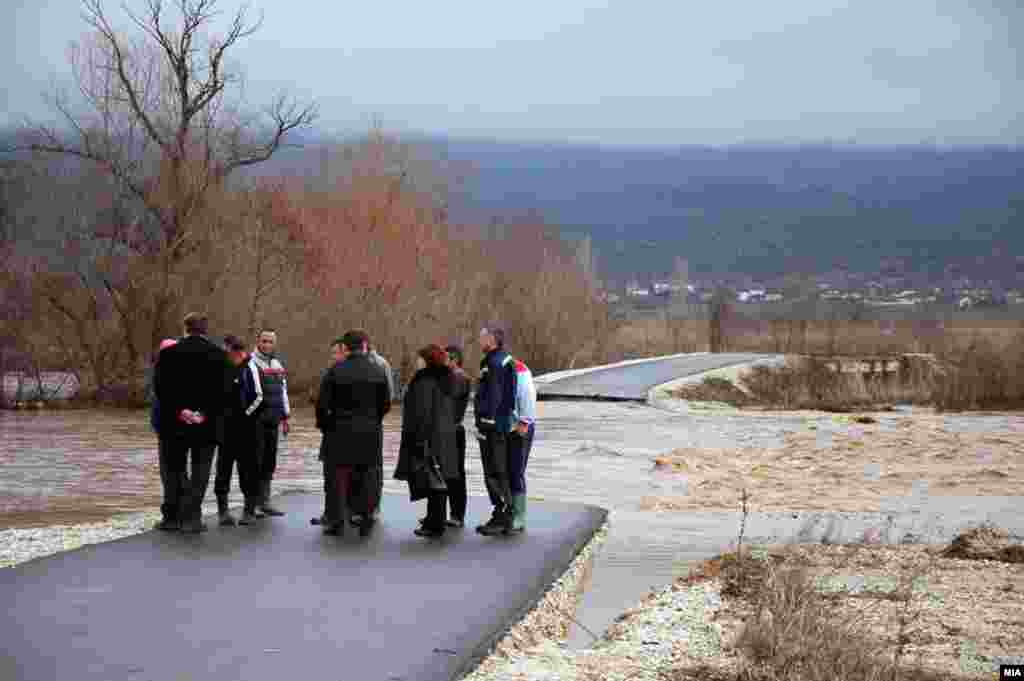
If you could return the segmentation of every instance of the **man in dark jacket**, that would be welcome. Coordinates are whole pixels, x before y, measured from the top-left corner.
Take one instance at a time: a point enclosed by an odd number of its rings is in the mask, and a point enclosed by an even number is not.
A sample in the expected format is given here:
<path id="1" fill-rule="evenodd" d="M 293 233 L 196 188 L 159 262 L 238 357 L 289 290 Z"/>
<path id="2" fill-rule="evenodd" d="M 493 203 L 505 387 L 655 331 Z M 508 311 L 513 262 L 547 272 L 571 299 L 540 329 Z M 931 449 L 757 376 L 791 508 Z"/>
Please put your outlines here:
<path id="1" fill-rule="evenodd" d="M 376 495 L 379 502 L 383 497 L 383 476 L 384 472 L 383 457 L 383 440 L 382 438 L 378 461 L 377 468 L 367 476 L 358 475 L 354 478 L 352 492 L 349 499 L 357 506 L 352 508 L 352 524 L 359 525 L 362 521 L 362 516 L 356 507 L 365 506 L 365 484 L 376 485 Z M 395 398 L 394 376 L 390 365 L 385 358 L 377 352 L 369 335 L 364 329 L 357 329 L 358 332 L 365 335 L 367 340 L 367 356 L 382 372 L 387 380 L 389 392 L 389 403 L 393 403 Z M 380 517 L 380 503 L 376 507 L 375 516 Z M 375 494 L 372 490 L 368 494 Z"/>
<path id="2" fill-rule="evenodd" d="M 511 533 L 512 527 L 512 499 L 508 463 L 508 435 L 512 428 L 512 414 L 515 406 L 516 388 L 516 375 L 514 359 L 504 349 L 505 334 L 501 328 L 493 325 L 481 330 L 479 341 L 484 355 L 481 360 L 479 383 L 474 403 L 477 434 L 486 485 L 493 508 L 492 516 L 488 522 L 477 527 L 477 531 L 488 536 Z"/>
<path id="3" fill-rule="evenodd" d="M 322 463 L 324 483 L 324 511 L 321 516 L 311 518 L 311 524 L 315 526 L 330 526 L 330 518 L 335 517 L 334 505 L 337 501 L 337 493 L 335 487 L 335 470 L 325 456 L 326 436 L 322 436 L 318 460 Z M 333 366 L 341 362 L 347 357 L 343 349 L 342 339 L 338 338 L 331 344 L 331 360 L 330 365 L 321 375 L 321 385 Z M 317 410 L 317 428 L 324 432 L 324 425 L 319 422 L 319 410 Z M 317 403 L 320 399 L 318 394 Z"/>
<path id="4" fill-rule="evenodd" d="M 233 469 L 237 462 L 239 485 L 244 497 L 243 514 L 238 524 L 247 525 L 257 518 L 263 517 L 257 508 L 261 503 L 261 466 L 263 435 L 262 425 L 259 421 L 259 406 L 262 401 L 262 390 L 258 371 L 253 362 L 244 342 L 236 336 L 226 336 L 225 342 L 231 362 L 234 367 L 232 374 L 232 387 L 225 410 L 225 434 L 224 443 L 218 450 L 214 488 L 217 500 L 219 521 L 222 526 L 235 526 L 235 521 L 228 508 L 228 500 Z"/>
<path id="5" fill-rule="evenodd" d="M 450 516 L 447 522 L 448 526 L 458 528 L 464 527 L 467 504 L 467 485 L 465 471 L 466 449 L 466 431 L 463 423 L 471 393 L 470 382 L 463 369 L 463 353 L 461 348 L 453 344 L 445 348 L 449 358 L 449 367 L 452 372 L 453 398 L 455 406 L 455 414 L 458 476 L 447 481 Z"/>
<path id="6" fill-rule="evenodd" d="M 338 535 L 344 530 L 344 516 L 348 514 L 350 486 L 354 475 L 367 476 L 375 472 L 383 435 L 383 418 L 391 408 L 386 377 L 368 356 L 366 335 L 357 331 L 350 331 L 340 340 L 345 359 L 330 369 L 322 380 L 317 406 L 317 424 L 324 433 L 323 451 L 326 465 L 334 467 L 335 486 L 338 497 L 337 505 L 333 505 L 325 534 Z M 375 484 L 366 484 L 364 488 L 364 507 L 359 510 L 363 518 L 360 527 L 360 536 L 368 536 L 374 524 L 374 512 L 378 503 Z"/>
<path id="7" fill-rule="evenodd" d="M 207 489 L 215 449 L 223 440 L 223 413 L 225 398 L 230 388 L 230 366 L 226 352 L 207 339 L 208 321 L 204 315 L 190 314 L 184 319 L 185 337 L 175 345 L 160 352 L 154 376 L 154 390 L 160 406 L 161 467 L 165 470 L 163 516 L 158 528 L 165 530 L 182 530 L 195 533 L 206 531 L 201 516 L 203 499 Z M 191 478 L 187 473 L 191 462 Z"/>

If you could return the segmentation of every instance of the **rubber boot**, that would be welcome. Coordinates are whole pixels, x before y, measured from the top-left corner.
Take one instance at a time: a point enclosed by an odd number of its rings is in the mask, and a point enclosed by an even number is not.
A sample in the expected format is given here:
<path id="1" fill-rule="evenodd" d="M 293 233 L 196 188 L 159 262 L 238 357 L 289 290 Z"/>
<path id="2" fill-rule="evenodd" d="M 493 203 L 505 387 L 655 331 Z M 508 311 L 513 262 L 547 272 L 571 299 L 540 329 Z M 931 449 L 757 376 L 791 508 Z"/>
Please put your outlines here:
<path id="1" fill-rule="evenodd" d="M 476 527 L 477 532 L 484 535 L 493 534 L 496 529 L 500 531 L 502 527 L 502 519 L 504 511 L 502 507 L 498 506 L 493 509 L 490 519 L 485 523 Z"/>
<path id="2" fill-rule="evenodd" d="M 511 506 L 506 506 L 497 511 L 488 523 L 478 530 L 481 535 L 488 536 L 497 536 L 511 533 L 513 513 Z"/>
<path id="3" fill-rule="evenodd" d="M 263 489 L 263 494 L 262 511 L 266 516 L 277 517 L 282 516 L 285 514 L 270 503 L 271 493 L 271 483 L 269 480 L 264 482 Z"/>
<path id="4" fill-rule="evenodd" d="M 251 525 L 255 520 L 265 517 L 262 513 L 257 510 L 257 505 L 251 501 L 246 501 L 243 509 L 243 513 L 238 522 L 239 525 Z"/>
<path id="5" fill-rule="evenodd" d="M 226 496 L 218 496 L 217 499 L 219 525 L 223 527 L 232 527 L 236 525 L 236 521 L 230 512 L 228 505 L 228 501 Z"/>
<path id="6" fill-rule="evenodd" d="M 513 504 L 512 519 L 507 534 L 516 534 L 521 533 L 525 530 L 526 510 L 526 494 L 513 495 Z"/>

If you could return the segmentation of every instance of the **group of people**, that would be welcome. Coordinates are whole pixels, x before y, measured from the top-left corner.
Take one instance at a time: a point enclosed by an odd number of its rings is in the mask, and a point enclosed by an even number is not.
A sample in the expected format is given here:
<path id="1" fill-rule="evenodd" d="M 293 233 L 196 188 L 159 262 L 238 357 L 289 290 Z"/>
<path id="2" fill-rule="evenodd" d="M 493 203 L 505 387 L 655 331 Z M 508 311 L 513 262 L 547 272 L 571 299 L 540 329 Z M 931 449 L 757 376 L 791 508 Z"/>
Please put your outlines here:
<path id="1" fill-rule="evenodd" d="M 250 524 L 259 517 L 284 515 L 271 501 L 271 484 L 276 466 L 279 433 L 288 434 L 291 426 L 286 371 L 275 353 L 277 338 L 273 329 L 260 331 L 253 353 L 238 336 L 225 336 L 223 347 L 209 339 L 207 318 L 193 314 L 186 317 L 184 338 L 162 342 L 154 372 L 153 426 L 159 437 L 160 474 L 164 492 L 160 530 L 204 532 L 201 510 L 216 452 L 215 490 L 220 525 Z M 506 351 L 504 330 L 492 324 L 479 333 L 482 356 L 475 396 L 460 346 L 431 344 L 418 351 L 417 369 L 403 399 L 401 441 L 394 478 L 408 483 L 411 500 L 427 499 L 427 512 L 414 533 L 431 539 L 465 526 L 468 500 L 466 478 L 467 432 L 463 423 L 470 399 L 474 395 L 475 428 L 491 510 L 490 518 L 475 529 L 484 536 L 509 535 L 526 530 L 526 468 L 535 433 L 536 393 L 529 367 Z M 331 365 L 323 374 L 316 403 L 316 425 L 322 434 L 320 458 L 323 464 L 325 503 L 322 515 L 310 521 L 329 535 L 342 534 L 347 524 L 358 528 L 361 536 L 369 536 L 379 515 L 383 486 L 383 421 L 396 397 L 391 365 L 374 350 L 367 332 L 354 329 L 331 343 Z M 236 521 L 228 507 L 231 478 L 236 465 L 244 503 L 242 517 Z"/>
<path id="2" fill-rule="evenodd" d="M 208 319 L 195 313 L 184 318 L 184 338 L 163 340 L 153 374 L 152 425 L 158 436 L 160 476 L 163 488 L 162 518 L 157 529 L 198 533 L 206 530 L 201 512 L 216 454 L 215 492 L 220 525 L 236 525 L 227 501 L 235 467 L 244 499 L 243 513 L 237 523 L 248 524 L 259 517 L 284 515 L 271 501 L 272 481 L 277 466 L 279 435 L 290 433 L 290 409 L 286 371 L 275 353 L 277 334 L 271 329 L 260 331 L 255 350 L 250 353 L 245 342 L 235 335 L 225 336 L 223 347 L 208 338 Z"/>

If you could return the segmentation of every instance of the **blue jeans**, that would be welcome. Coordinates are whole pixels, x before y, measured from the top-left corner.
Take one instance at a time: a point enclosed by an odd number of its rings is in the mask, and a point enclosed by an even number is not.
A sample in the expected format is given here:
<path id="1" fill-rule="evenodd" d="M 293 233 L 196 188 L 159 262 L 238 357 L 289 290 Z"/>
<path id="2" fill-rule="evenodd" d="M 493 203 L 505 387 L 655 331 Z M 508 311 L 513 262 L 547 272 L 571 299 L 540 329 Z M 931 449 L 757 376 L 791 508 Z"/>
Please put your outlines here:
<path id="1" fill-rule="evenodd" d="M 526 494 L 526 482 L 525 473 L 535 433 L 535 425 L 531 423 L 526 434 L 521 436 L 518 432 L 511 433 L 508 438 L 508 455 L 510 484 L 512 495 L 518 495 Z"/>

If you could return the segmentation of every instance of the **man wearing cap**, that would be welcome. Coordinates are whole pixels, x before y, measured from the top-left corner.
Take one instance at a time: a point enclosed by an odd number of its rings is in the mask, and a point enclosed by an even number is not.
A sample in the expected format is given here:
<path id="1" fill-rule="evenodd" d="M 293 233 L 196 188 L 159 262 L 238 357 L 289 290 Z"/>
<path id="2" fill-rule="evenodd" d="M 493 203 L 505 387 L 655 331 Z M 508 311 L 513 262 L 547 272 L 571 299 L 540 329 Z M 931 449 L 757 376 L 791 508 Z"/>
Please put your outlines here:
<path id="1" fill-rule="evenodd" d="M 515 407 L 516 387 L 515 361 L 504 348 L 505 334 L 503 329 L 493 324 L 480 330 L 479 343 L 484 355 L 480 363 L 479 384 L 474 401 L 475 421 L 486 485 L 493 508 L 491 519 L 476 528 L 479 533 L 489 536 L 511 533 L 512 529 L 512 512 L 513 506 L 508 465 L 508 438 L 512 428 L 512 415 Z"/>
<path id="2" fill-rule="evenodd" d="M 358 527 L 364 520 L 362 513 L 357 509 L 368 506 L 367 501 L 372 498 L 372 487 L 376 487 L 376 498 L 378 502 L 374 507 L 374 516 L 379 518 L 381 501 L 383 497 L 384 466 L 383 455 L 383 438 L 382 440 L 376 469 L 364 469 L 353 479 L 353 489 L 350 498 L 353 502 L 351 522 Z M 369 335 L 365 330 L 359 329 L 358 332 L 366 337 L 368 350 L 366 354 L 372 363 L 379 368 L 386 378 L 388 389 L 388 403 L 392 404 L 395 399 L 394 375 L 391 366 L 383 356 L 378 353 Z"/>
<path id="3" fill-rule="evenodd" d="M 390 409 L 387 382 L 377 366 L 367 356 L 366 335 L 356 330 L 348 332 L 338 343 L 345 358 L 334 366 L 323 377 L 317 402 L 317 423 L 324 434 L 323 453 L 325 463 L 335 476 L 334 490 L 338 502 L 329 505 L 324 534 L 341 535 L 350 509 L 350 491 L 353 478 L 359 476 L 365 481 L 368 473 L 375 473 L 383 434 L 382 420 Z M 359 525 L 360 537 L 368 536 L 374 524 L 374 512 L 379 501 L 376 497 L 377 486 L 371 482 L 362 489 L 360 511 L 363 519 Z"/>

